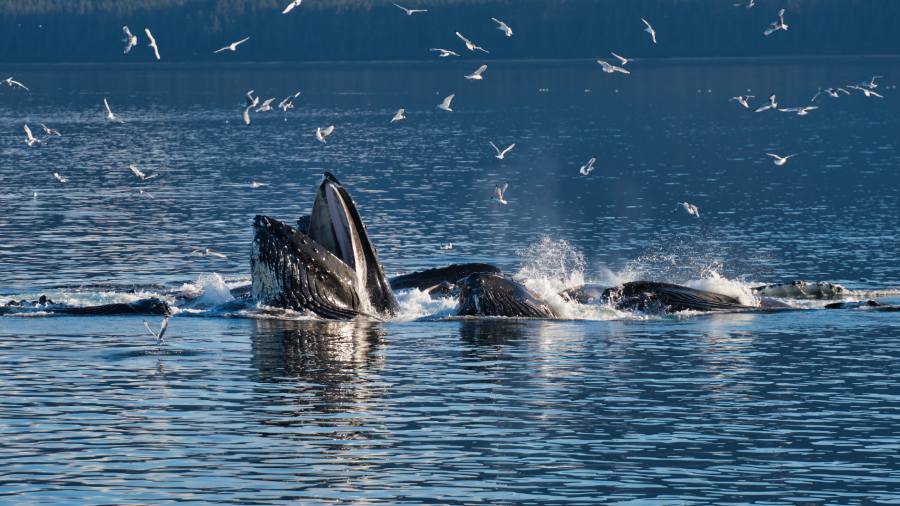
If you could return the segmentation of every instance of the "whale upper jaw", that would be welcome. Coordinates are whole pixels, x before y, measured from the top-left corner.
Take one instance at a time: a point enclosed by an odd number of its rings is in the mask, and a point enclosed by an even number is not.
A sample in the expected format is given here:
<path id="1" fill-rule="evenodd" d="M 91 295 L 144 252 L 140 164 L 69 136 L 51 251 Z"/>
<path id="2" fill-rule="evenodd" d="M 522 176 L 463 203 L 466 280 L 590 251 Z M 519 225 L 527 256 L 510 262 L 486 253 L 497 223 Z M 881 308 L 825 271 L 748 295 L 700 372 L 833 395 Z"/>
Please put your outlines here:
<path id="1" fill-rule="evenodd" d="M 326 172 L 325 177 L 317 192 L 311 215 L 300 223 L 306 230 L 298 230 L 268 216 L 257 216 L 254 222 L 254 239 L 251 254 L 252 295 L 259 302 L 267 305 L 310 311 L 323 318 L 347 320 L 362 315 L 394 316 L 397 304 L 369 236 L 351 197 L 334 176 Z"/>

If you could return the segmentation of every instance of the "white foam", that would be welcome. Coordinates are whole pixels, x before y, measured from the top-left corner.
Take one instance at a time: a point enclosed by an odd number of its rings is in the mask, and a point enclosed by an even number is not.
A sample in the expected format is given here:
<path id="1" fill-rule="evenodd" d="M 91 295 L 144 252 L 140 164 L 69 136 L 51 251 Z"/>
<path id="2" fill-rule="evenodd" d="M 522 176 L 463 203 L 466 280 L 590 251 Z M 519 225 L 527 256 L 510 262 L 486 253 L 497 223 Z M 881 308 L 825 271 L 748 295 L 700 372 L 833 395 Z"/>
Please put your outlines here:
<path id="1" fill-rule="evenodd" d="M 440 318 L 452 316 L 457 305 L 457 299 L 453 297 L 440 297 L 432 298 L 428 293 L 415 289 L 395 293 L 399 308 L 398 314 L 391 321 L 410 321 L 426 317 L 435 318 Z"/>
<path id="2" fill-rule="evenodd" d="M 217 273 L 200 275 L 194 283 L 192 288 L 199 289 L 200 295 L 193 302 L 194 306 L 207 307 L 215 307 L 234 300 L 229 288 L 223 278 Z"/>

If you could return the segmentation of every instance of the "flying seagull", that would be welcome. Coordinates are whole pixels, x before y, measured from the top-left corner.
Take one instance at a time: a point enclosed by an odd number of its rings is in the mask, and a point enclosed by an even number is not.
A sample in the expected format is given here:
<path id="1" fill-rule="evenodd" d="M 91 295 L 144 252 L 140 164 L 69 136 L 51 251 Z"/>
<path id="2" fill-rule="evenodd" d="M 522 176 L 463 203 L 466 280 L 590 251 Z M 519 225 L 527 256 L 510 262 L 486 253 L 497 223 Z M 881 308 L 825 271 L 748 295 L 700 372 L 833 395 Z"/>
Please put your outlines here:
<path id="1" fill-rule="evenodd" d="M 884 98 L 883 96 L 876 92 L 865 87 L 859 86 L 848 86 L 848 88 L 860 90 L 863 93 L 865 97 L 871 97 Z"/>
<path id="2" fill-rule="evenodd" d="M 439 48 L 430 48 L 430 51 L 435 52 L 440 52 L 439 57 L 444 58 L 452 56 L 459 56 L 459 54 L 453 51 L 445 49 Z"/>
<path id="3" fill-rule="evenodd" d="M 148 46 L 153 49 L 156 60 L 160 60 L 159 49 L 155 39 L 149 29 L 150 28 L 145 28 L 145 33 L 150 41 Z"/>
<path id="4" fill-rule="evenodd" d="M 251 125 L 250 113 L 252 109 L 259 105 L 259 97 L 253 97 L 254 90 L 250 90 L 245 94 L 246 100 L 246 106 L 242 114 L 243 121 L 247 125 Z"/>
<path id="5" fill-rule="evenodd" d="M 444 100 L 436 107 L 442 110 L 449 112 L 453 112 L 453 109 L 451 107 L 451 103 L 455 96 L 455 94 L 452 94 L 444 98 Z"/>
<path id="6" fill-rule="evenodd" d="M 609 53 L 619 60 L 621 64 L 623 67 L 628 64 L 631 60 L 627 58 L 621 56 L 613 52 Z"/>
<path id="7" fill-rule="evenodd" d="M 778 14 L 778 20 L 770 23 L 770 27 L 763 32 L 764 36 L 768 36 L 777 31 L 780 30 L 788 31 L 788 25 L 784 21 L 784 17 L 785 9 L 781 8 Z"/>
<path id="8" fill-rule="evenodd" d="M 393 123 L 406 119 L 405 113 L 405 109 L 404 108 L 400 108 L 395 114 L 389 123 Z"/>
<path id="9" fill-rule="evenodd" d="M 10 87 L 16 87 L 16 86 L 20 88 L 30 92 L 30 89 L 20 82 L 14 80 L 12 76 L 11 76 L 6 79 L 2 81 L 4 83 Z"/>
<path id="10" fill-rule="evenodd" d="M 226 50 L 229 50 L 233 52 L 236 52 L 238 46 L 243 43 L 249 40 L 250 38 L 249 36 L 234 43 L 232 43 L 215 51 L 214 50 L 214 54 L 222 52 Z"/>
<path id="11" fill-rule="evenodd" d="M 459 32 L 455 32 L 456 36 L 462 40 L 465 44 L 468 50 L 473 52 L 477 50 L 481 51 L 485 53 L 489 53 L 489 51 L 475 44 L 464 36 Z"/>
<path id="12" fill-rule="evenodd" d="M 293 10 L 296 7 L 300 6 L 302 2 L 302 0 L 293 0 L 283 9 L 282 14 L 287 14 Z"/>
<path id="13" fill-rule="evenodd" d="M 783 166 L 787 163 L 790 158 L 797 156 L 797 154 L 793 154 L 789 155 L 783 157 L 776 154 L 771 153 L 767 153 L 767 155 L 773 158 L 773 163 L 778 166 Z"/>
<path id="14" fill-rule="evenodd" d="M 810 111 L 818 109 L 818 106 L 804 106 L 800 107 L 782 108 L 777 109 L 781 112 L 791 112 L 795 113 L 800 116 L 804 116 L 808 115 Z"/>
<path id="15" fill-rule="evenodd" d="M 591 157 L 585 164 L 580 167 L 579 172 L 581 175 L 586 176 L 590 174 L 594 170 L 594 166 L 596 162 L 596 157 Z"/>
<path id="16" fill-rule="evenodd" d="M 471 80 L 482 80 L 483 78 L 482 74 L 487 70 L 487 65 L 483 64 L 471 74 L 465 76 L 466 79 Z"/>
<path id="17" fill-rule="evenodd" d="M 877 79 L 883 78 L 883 76 L 872 76 L 871 80 L 867 83 L 861 84 L 864 86 L 870 89 L 874 89 L 878 87 L 878 85 L 876 82 Z"/>
<path id="18" fill-rule="evenodd" d="M 34 138 L 30 127 L 25 123 L 23 129 L 26 135 L 26 144 L 30 147 L 36 144 L 40 144 L 42 141 L 38 139 Z"/>
<path id="19" fill-rule="evenodd" d="M 650 35 L 653 43 L 655 44 L 657 43 L 656 32 L 655 30 L 646 19 L 642 18 L 641 19 L 646 26 L 647 27 L 643 30 L 646 32 Z"/>
<path id="20" fill-rule="evenodd" d="M 68 182 L 68 179 L 65 177 L 54 171 L 53 175 L 56 180 L 64 184 Z"/>
<path id="21" fill-rule="evenodd" d="M 326 143 L 326 138 L 334 132 L 335 126 L 331 125 L 325 128 L 317 127 L 315 134 L 317 140 L 322 143 Z"/>
<path id="22" fill-rule="evenodd" d="M 514 142 L 507 147 L 501 151 L 491 140 L 489 143 L 497 153 L 495 156 L 498 160 L 503 160 L 510 151 L 515 148 L 516 144 Z"/>
<path id="23" fill-rule="evenodd" d="M 254 112 L 259 113 L 264 112 L 268 112 L 272 110 L 272 106 L 271 105 L 275 98 L 269 98 L 264 101 L 263 101 L 262 105 L 257 108 Z"/>
<path id="24" fill-rule="evenodd" d="M 429 11 L 426 9 L 410 9 L 394 3 L 393 5 L 405 12 L 408 16 L 410 16 L 417 13 L 425 13 Z"/>
<path id="25" fill-rule="evenodd" d="M 105 96 L 103 100 L 106 111 L 106 120 L 113 122 L 122 123 L 123 121 L 116 116 L 112 111 L 106 97 Z"/>
<path id="26" fill-rule="evenodd" d="M 506 37 L 512 37 L 513 33 L 512 29 L 504 22 L 496 18 L 490 18 L 498 24 L 497 29 L 503 32 Z"/>
<path id="27" fill-rule="evenodd" d="M 123 54 L 128 54 L 132 48 L 136 46 L 138 42 L 137 36 L 133 35 L 128 26 L 123 26 L 122 29 L 125 35 L 125 39 L 122 41 L 126 43 Z"/>
<path id="28" fill-rule="evenodd" d="M 729 101 L 736 101 L 742 106 L 745 108 L 749 109 L 750 106 L 748 100 L 750 98 L 754 98 L 754 96 L 752 95 L 745 95 L 741 96 L 738 96 L 730 98 Z"/>
<path id="29" fill-rule="evenodd" d="M 192 255 L 207 256 L 211 256 L 227 260 L 228 256 L 223 253 L 214 250 L 210 248 L 204 248 L 202 249 L 197 249 L 192 252 Z"/>
<path id="30" fill-rule="evenodd" d="M 754 112 L 763 112 L 772 109 L 777 109 L 778 105 L 775 94 L 771 94 L 768 99 L 769 103 L 754 110 Z"/>
<path id="31" fill-rule="evenodd" d="M 297 98 L 301 93 L 301 91 L 297 91 L 297 92 L 289 96 L 284 99 L 278 104 L 278 108 L 282 109 L 285 113 L 289 110 L 294 108 L 293 100 Z"/>
<path id="32" fill-rule="evenodd" d="M 630 71 L 618 66 L 613 65 L 603 60 L 597 60 L 597 63 L 601 65 L 603 72 L 613 74 L 611 73 L 619 72 L 625 74 L 630 74 Z"/>
<path id="33" fill-rule="evenodd" d="M 157 346 L 164 345 L 164 335 L 167 329 L 169 320 L 169 316 L 166 316 L 161 323 L 160 328 L 158 332 L 151 329 L 148 321 L 143 321 L 143 323 L 148 332 L 157 339 Z"/>
<path id="34" fill-rule="evenodd" d="M 158 174 L 153 174 L 148 176 L 144 173 L 134 164 L 129 164 L 128 168 L 134 176 L 143 181 L 144 181 L 158 177 Z"/>
<path id="35" fill-rule="evenodd" d="M 498 201 L 500 205 L 505 205 L 508 203 L 504 197 L 506 191 L 508 187 L 508 183 L 504 183 L 502 186 L 500 185 L 495 186 L 494 195 L 492 198 Z"/>
<path id="36" fill-rule="evenodd" d="M 46 135 L 57 136 L 62 136 L 61 132 L 55 129 L 46 126 L 46 125 L 42 123 L 40 124 L 44 131 Z"/>
<path id="37" fill-rule="evenodd" d="M 686 202 L 679 203 L 680 207 L 684 209 L 689 215 L 699 218 L 700 216 L 699 208 L 695 205 Z M 673 212 L 677 212 L 677 210 Z"/>

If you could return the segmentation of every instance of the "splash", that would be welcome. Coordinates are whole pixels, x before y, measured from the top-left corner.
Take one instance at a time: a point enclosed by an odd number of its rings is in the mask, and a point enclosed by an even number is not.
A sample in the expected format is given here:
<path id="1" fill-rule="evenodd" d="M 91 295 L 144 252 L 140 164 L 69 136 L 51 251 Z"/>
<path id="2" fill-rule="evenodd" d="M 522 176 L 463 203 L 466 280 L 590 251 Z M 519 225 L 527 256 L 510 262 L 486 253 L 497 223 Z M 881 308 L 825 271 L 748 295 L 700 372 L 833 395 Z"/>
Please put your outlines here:
<path id="1" fill-rule="evenodd" d="M 186 294 L 190 292 L 195 293 L 199 292 L 199 296 L 193 301 L 195 306 L 202 307 L 213 307 L 221 305 L 234 300 L 229 288 L 222 276 L 216 273 L 200 275 L 194 283 L 189 284 L 185 284 L 182 288 Z"/>
<path id="2" fill-rule="evenodd" d="M 557 240 L 544 236 L 538 241 L 517 252 L 519 257 L 523 259 L 523 266 L 514 276 L 531 288 L 543 285 L 557 293 L 567 288 L 584 284 L 584 276 L 585 262 L 584 255 L 567 241 L 563 240 Z"/>

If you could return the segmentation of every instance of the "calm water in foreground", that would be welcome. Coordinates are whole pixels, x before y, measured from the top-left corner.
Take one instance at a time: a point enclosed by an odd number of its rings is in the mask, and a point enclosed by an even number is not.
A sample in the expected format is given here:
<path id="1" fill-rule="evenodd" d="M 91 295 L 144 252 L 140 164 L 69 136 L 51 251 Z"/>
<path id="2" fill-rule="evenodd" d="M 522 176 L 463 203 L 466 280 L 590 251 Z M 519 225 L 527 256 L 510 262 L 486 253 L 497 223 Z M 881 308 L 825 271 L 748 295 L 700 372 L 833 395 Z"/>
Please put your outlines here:
<path id="1" fill-rule="evenodd" d="M 756 283 L 807 279 L 832 281 L 900 303 L 900 183 L 900 60 L 635 63 L 630 76 L 606 76 L 595 63 L 493 63 L 480 84 L 463 79 L 480 61 L 332 66 L 35 66 L 6 69 L 33 89 L 29 95 L 0 87 L 0 301 L 49 295 L 60 302 L 94 304 L 178 291 L 207 293 L 201 302 L 171 319 L 168 346 L 158 348 L 137 317 L 0 317 L 0 503 L 271 502 L 655 502 L 664 504 L 900 502 L 900 321 L 898 313 L 823 309 L 820 302 L 794 303 L 799 310 L 779 313 L 660 317 L 565 305 L 561 321 L 445 320 L 451 306 L 400 293 L 403 315 L 394 321 L 337 323 L 267 318 L 252 308 L 225 310 L 222 286 L 247 283 L 252 217 L 261 212 L 288 221 L 308 211 L 323 169 L 335 172 L 355 197 L 390 275 L 460 261 L 493 261 L 545 295 L 582 280 L 610 284 L 637 279 L 669 280 L 741 295 Z M 856 82 L 884 74 L 879 91 L 887 98 L 820 97 L 811 115 L 748 112 L 727 98 L 750 91 L 756 106 L 772 91 L 784 106 L 804 105 L 819 88 Z M 251 88 L 264 98 L 304 91 L 294 111 L 257 114 L 250 128 L 240 122 L 242 94 Z M 29 150 L 22 141 L 26 121 L 37 132 L 43 122 L 65 134 Z M 508 207 L 489 201 L 494 184 L 509 182 Z M 518 145 L 505 161 L 494 160 L 490 142 Z M 103 119 L 103 97 L 127 123 L 112 126 Z M 701 207 L 700 220 L 672 210 L 684 199 Z M 766 152 L 800 154 L 785 167 L 773 166 Z M 313 138 L 314 129 L 334 124 L 337 130 L 324 146 Z M 141 183 L 125 168 L 132 163 L 159 177 Z M 595 173 L 583 178 L 577 168 L 593 155 L 599 159 Z M 454 114 L 437 111 L 435 104 L 455 92 Z M 191 254 L 205 246 L 226 253 L 228 260 Z M 408 109 L 406 122 L 388 124 L 399 107 Z"/>

